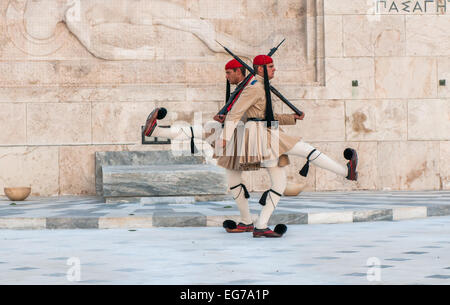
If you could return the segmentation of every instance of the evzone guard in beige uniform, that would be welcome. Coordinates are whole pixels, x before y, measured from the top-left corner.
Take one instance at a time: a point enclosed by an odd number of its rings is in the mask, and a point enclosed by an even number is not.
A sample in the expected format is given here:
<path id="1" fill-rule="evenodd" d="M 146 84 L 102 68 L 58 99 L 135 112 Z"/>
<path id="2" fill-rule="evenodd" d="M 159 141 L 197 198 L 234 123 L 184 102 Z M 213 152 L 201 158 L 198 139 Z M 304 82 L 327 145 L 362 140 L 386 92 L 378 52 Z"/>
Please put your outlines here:
<path id="1" fill-rule="evenodd" d="M 144 131 L 145 136 L 151 136 L 181 140 L 191 140 L 191 153 L 195 152 L 194 143 L 194 138 L 203 140 L 210 144 L 213 149 L 217 140 L 222 132 L 222 123 L 224 122 L 226 115 L 216 115 L 214 119 L 218 122 L 211 122 L 210 126 L 205 128 L 182 127 L 180 128 L 168 128 L 158 126 L 157 121 L 162 119 L 167 115 L 167 110 L 163 108 L 156 108 L 150 114 L 147 119 Z M 226 169 L 228 185 L 232 194 L 234 199 L 238 202 L 238 207 L 243 209 L 241 212 L 241 217 L 247 224 L 241 222 L 237 224 L 233 221 L 227 220 L 224 226 L 227 232 L 232 233 L 252 232 L 254 228 L 251 219 L 248 223 L 246 219 L 249 215 L 248 206 L 249 193 L 241 180 L 241 170 Z M 247 81 L 245 78 L 246 70 L 237 60 L 233 59 L 226 64 L 225 71 L 227 82 L 226 102 L 231 101 L 226 111 L 230 111 L 239 98 L 244 87 L 255 77 L 251 76 Z M 236 89 L 232 94 L 230 91 L 230 85 L 236 85 Z M 223 157 L 221 162 L 226 162 L 234 157 Z M 245 116 L 241 120 L 245 122 Z"/>
<path id="2" fill-rule="evenodd" d="M 288 154 L 307 158 L 307 163 L 300 173 L 305 177 L 310 163 L 345 177 L 350 180 L 357 180 L 357 155 L 354 149 L 346 149 L 344 153 L 345 158 L 349 160 L 346 167 L 339 164 L 301 140 L 299 136 L 288 136 L 283 130 L 276 125 L 295 125 L 297 120 L 302 120 L 304 115 L 300 116 L 296 114 L 273 114 L 273 109 L 270 100 L 268 110 L 272 110 L 273 119 L 269 117 L 272 127 L 267 129 L 266 110 L 266 92 L 264 84 L 264 65 L 267 70 L 267 79 L 273 79 L 275 70 L 272 58 L 262 54 L 254 59 L 254 67 L 257 74 L 241 92 L 225 118 L 223 130 L 220 125 L 214 132 L 196 131 L 192 128 L 168 129 L 157 126 L 157 120 L 163 119 L 167 112 L 164 108 L 156 108 L 148 117 L 144 130 L 145 136 L 154 136 L 175 139 L 191 140 L 192 145 L 194 137 L 206 140 L 215 150 L 214 157 L 218 159 L 217 164 L 226 169 L 228 185 L 240 212 L 241 219 L 239 224 L 229 220 L 224 222 L 225 229 L 230 233 L 253 232 L 253 237 L 281 237 L 287 229 L 285 225 L 278 225 L 273 232 L 267 226 L 268 221 L 281 197 L 287 184 L 286 179 L 285 166 L 289 164 Z M 254 229 L 248 203 L 249 194 L 242 180 L 242 171 L 257 170 L 264 167 L 268 170 L 272 184 L 271 189 L 265 192 L 259 202 L 264 206 Z M 233 60 L 226 64 L 227 80 L 232 84 L 238 84 L 243 81 L 245 75 L 237 61 Z"/>
<path id="3" fill-rule="evenodd" d="M 252 221 L 247 200 L 244 195 L 246 191 L 241 179 L 241 170 L 256 170 L 263 167 L 267 169 L 272 183 L 271 188 L 264 192 L 259 202 L 263 207 L 253 230 L 253 237 L 281 237 L 287 230 L 286 225 L 276 225 L 274 232 L 268 226 L 268 222 L 284 191 L 287 183 L 285 168 L 289 163 L 288 155 L 293 155 L 307 158 L 307 162 L 300 173 L 305 177 L 310 163 L 335 173 L 350 180 L 357 180 L 357 154 L 354 149 L 348 148 L 344 151 L 344 157 L 349 161 L 346 166 L 339 164 L 307 143 L 303 142 L 301 137 L 288 135 L 277 125 L 295 125 L 297 120 L 302 120 L 305 115 L 291 114 L 274 114 L 268 85 L 276 70 L 272 58 L 265 55 L 258 55 L 253 62 L 254 70 L 257 75 L 243 91 L 240 97 L 226 117 L 223 131 L 216 148 L 226 153 L 218 159 L 218 165 L 227 169 L 230 185 L 241 185 L 241 191 L 234 190 L 237 204 L 241 214 L 241 222 L 246 225 L 251 225 Z M 240 119 L 245 116 L 246 120 L 245 125 Z"/>

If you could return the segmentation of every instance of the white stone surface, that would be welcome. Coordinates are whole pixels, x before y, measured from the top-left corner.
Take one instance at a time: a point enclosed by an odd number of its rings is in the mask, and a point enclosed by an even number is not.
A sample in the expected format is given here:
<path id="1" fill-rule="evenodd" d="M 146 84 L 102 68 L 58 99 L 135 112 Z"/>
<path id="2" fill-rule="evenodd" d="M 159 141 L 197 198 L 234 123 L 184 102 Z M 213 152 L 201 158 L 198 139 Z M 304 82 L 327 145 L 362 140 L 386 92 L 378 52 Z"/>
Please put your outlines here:
<path id="1" fill-rule="evenodd" d="M 402 220 L 406 219 L 423 218 L 427 217 L 427 208 L 425 207 L 399 207 L 393 209 L 393 220 Z"/>
<path id="2" fill-rule="evenodd" d="M 448 268 L 450 261 L 448 254 L 450 217 L 444 217 L 391 222 L 358 223 L 333 225 L 291 225 L 283 239 L 253 239 L 250 234 L 228 234 L 221 228 L 162 228 L 129 230 L 87 230 L 1 231 L 0 252 L 2 259 L 0 284 L 45 284 L 68 285 L 101 284 L 206 285 L 270 285 L 274 283 L 290 285 L 297 284 L 309 285 L 314 284 L 340 285 L 345 284 L 370 285 L 391 284 L 395 285 L 448 284 Z M 78 258 L 80 263 L 80 281 L 69 281 L 67 274 L 75 265 L 67 265 L 69 258 Z M 378 281 L 369 281 L 367 274 L 376 270 L 380 276 Z M 247 255 L 232 255 L 235 253 L 250 253 Z M 209 279 L 204 279 L 206 271 Z M 258 253 L 256 260 L 254 253 Z"/>

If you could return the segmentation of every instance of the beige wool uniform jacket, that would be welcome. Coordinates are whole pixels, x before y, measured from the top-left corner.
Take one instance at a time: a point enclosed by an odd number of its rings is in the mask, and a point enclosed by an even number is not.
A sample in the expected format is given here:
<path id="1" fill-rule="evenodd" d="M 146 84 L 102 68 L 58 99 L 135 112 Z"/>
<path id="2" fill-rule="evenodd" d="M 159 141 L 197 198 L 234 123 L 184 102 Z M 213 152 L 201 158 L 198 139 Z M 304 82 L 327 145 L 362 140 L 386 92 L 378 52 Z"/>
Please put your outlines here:
<path id="1" fill-rule="evenodd" d="M 247 86 L 242 92 L 240 97 L 226 117 L 224 128 L 222 132 L 221 139 L 227 140 L 227 146 L 221 151 L 222 155 L 218 157 L 217 164 L 222 167 L 233 170 L 256 170 L 262 167 L 269 161 L 278 161 L 278 166 L 285 166 L 289 164 L 288 156 L 283 154 L 293 148 L 296 143 L 302 139 L 298 136 L 291 136 L 285 133 L 280 127 L 269 129 L 265 121 L 248 121 L 244 124 L 241 120 L 242 117 L 251 118 L 264 119 L 265 115 L 266 99 L 264 85 L 264 79 L 258 75 Z M 296 121 L 293 114 L 274 114 L 275 120 L 279 121 L 279 125 L 295 125 Z"/>

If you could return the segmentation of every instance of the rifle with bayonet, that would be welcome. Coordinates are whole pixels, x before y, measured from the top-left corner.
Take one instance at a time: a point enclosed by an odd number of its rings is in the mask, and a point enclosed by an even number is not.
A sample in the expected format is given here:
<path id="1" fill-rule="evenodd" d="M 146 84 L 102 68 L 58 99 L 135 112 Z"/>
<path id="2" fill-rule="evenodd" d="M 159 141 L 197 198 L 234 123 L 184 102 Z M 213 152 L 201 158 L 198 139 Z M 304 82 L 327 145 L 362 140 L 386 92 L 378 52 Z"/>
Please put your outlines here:
<path id="1" fill-rule="evenodd" d="M 248 83 L 250 80 L 254 75 L 255 74 L 250 73 L 236 88 L 233 92 L 228 100 L 221 110 L 217 113 L 214 119 L 222 123 L 224 119 L 224 117 L 231 109 L 231 108 L 235 101 L 236 97 L 238 97 L 242 90 Z M 278 49 L 283 43 L 285 40 L 284 38 L 279 44 L 279 45 L 271 49 L 269 53 L 266 55 L 271 56 L 278 50 Z M 227 96 L 229 96 L 228 94 L 227 92 Z M 247 66 L 246 69 L 248 70 Z"/>
<path id="2" fill-rule="evenodd" d="M 271 85 L 269 87 L 272 93 L 273 93 L 284 103 L 292 110 L 298 115 L 301 116 L 303 115 L 303 112 L 299 110 L 291 103 L 277 90 Z M 234 54 L 227 48 L 221 44 L 216 40 L 216 42 L 222 46 L 225 50 L 228 53 L 241 64 L 250 72 L 252 76 L 256 75 L 255 71 L 237 56 Z"/>

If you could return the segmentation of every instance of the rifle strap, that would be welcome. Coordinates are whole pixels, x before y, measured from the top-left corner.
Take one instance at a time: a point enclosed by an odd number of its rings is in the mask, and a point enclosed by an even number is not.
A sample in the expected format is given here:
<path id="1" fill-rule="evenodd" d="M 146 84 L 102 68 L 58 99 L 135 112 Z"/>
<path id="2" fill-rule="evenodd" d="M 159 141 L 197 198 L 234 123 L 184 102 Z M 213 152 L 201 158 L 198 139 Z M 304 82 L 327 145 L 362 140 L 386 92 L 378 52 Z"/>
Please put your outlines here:
<path id="1" fill-rule="evenodd" d="M 227 112 L 231 111 L 232 108 L 234 104 L 238 99 L 240 96 L 240 95 L 245 88 L 253 77 L 252 75 L 247 81 L 245 84 L 243 84 L 242 88 L 239 88 L 239 84 L 238 87 L 232 94 L 231 97 L 234 97 L 233 101 L 230 104 L 227 109 Z"/>
<path id="2" fill-rule="evenodd" d="M 267 65 L 264 65 L 264 84 L 266 100 L 266 108 L 265 119 L 267 122 L 267 127 L 270 128 L 271 126 L 271 122 L 275 121 L 273 112 L 271 96 L 270 85 L 268 77 Z"/>
<path id="3" fill-rule="evenodd" d="M 231 85 L 229 81 L 227 79 L 226 88 L 226 92 L 225 103 L 227 103 L 230 98 L 231 92 Z"/>

